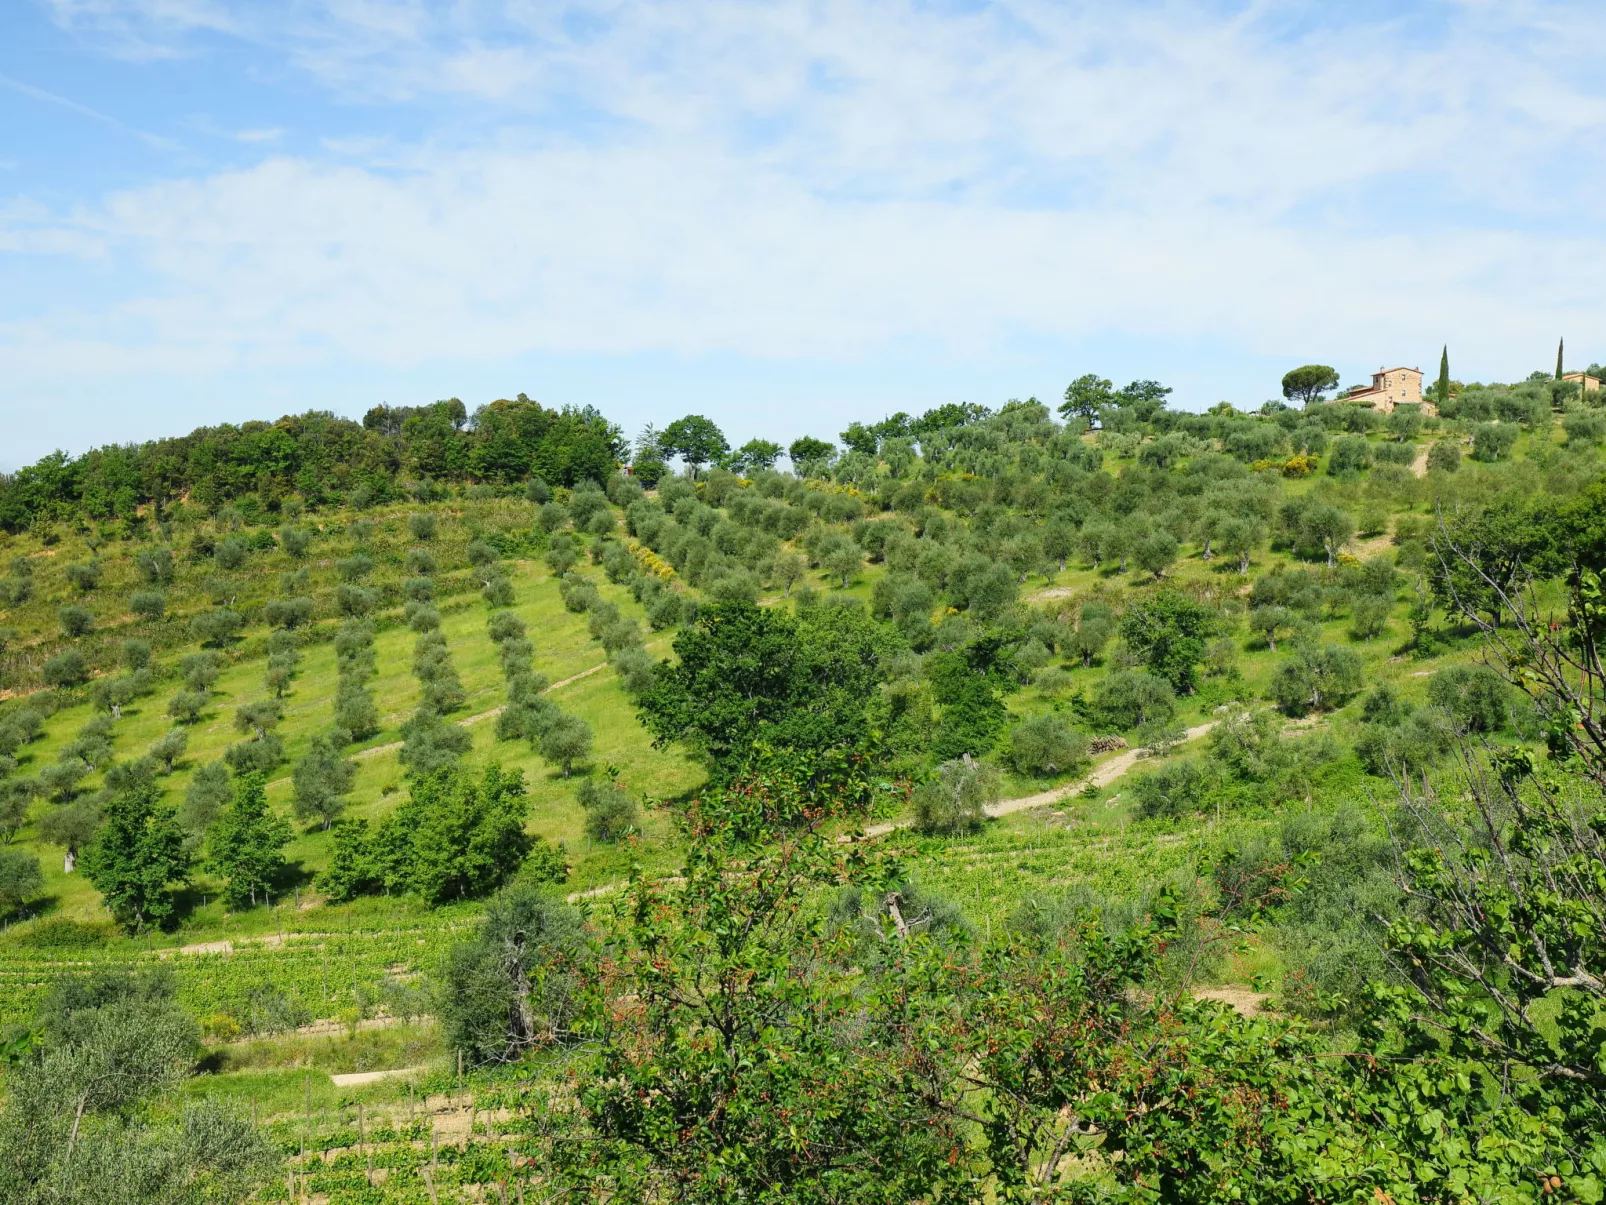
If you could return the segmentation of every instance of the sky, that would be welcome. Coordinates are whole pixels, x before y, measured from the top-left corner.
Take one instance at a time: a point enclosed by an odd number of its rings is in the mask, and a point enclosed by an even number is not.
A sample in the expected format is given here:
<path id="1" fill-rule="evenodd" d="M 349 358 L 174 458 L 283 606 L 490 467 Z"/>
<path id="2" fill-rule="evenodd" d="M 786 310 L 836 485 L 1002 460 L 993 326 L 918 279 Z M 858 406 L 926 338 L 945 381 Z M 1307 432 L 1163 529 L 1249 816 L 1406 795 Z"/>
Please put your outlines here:
<path id="1" fill-rule="evenodd" d="M 1606 359 L 1606 155 L 1605 5 L 1497 0 L 1200 3 L 893 0 L 579 0 L 10 0 L 0 5 L 0 470 L 46 454 L 319 408 L 344 414 L 456 396 L 472 407 L 522 391 L 550 406 L 594 404 L 630 432 L 692 412 L 713 417 L 732 440 L 836 435 L 852 418 L 1032 395 L 1054 403 L 1076 375 L 1161 379 L 1182 408 L 1261 404 L 1293 365 L 1327 362 L 1354 384 L 1382 365 L 1435 368 L 1443 344 L 1458 380 L 1512 380 L 1549 366 L 1564 335 L 1569 369 Z"/>

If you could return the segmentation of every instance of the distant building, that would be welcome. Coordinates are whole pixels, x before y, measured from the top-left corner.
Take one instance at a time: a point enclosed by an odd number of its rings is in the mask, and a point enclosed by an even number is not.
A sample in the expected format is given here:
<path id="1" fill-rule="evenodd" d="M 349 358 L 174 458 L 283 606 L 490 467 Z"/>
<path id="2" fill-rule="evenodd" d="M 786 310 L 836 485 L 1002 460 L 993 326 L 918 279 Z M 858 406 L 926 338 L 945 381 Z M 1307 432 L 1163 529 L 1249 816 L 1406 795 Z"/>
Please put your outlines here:
<path id="1" fill-rule="evenodd" d="M 1350 402 L 1365 402 L 1383 413 L 1392 412 L 1396 406 L 1404 404 L 1423 406 L 1426 414 L 1437 413 L 1433 403 L 1424 404 L 1421 387 L 1423 374 L 1419 368 L 1398 367 L 1390 369 L 1380 368 L 1373 376 L 1372 386 L 1352 389 L 1344 400 Z"/>
<path id="2" fill-rule="evenodd" d="M 1602 384 L 1601 379 L 1584 372 L 1572 372 L 1563 374 L 1562 380 L 1580 384 L 1582 392 L 1599 392 Z"/>

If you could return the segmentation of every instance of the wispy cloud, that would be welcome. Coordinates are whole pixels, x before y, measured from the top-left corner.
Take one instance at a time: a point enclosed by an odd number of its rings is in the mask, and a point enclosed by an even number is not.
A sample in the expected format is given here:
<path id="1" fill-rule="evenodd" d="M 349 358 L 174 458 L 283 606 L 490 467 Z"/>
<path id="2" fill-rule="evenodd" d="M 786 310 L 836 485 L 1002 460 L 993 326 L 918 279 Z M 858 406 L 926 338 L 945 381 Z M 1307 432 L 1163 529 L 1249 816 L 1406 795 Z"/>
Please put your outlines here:
<path id="1" fill-rule="evenodd" d="M 283 136 L 284 130 L 276 128 L 246 129 L 236 131 L 233 136 L 239 142 L 251 144 L 278 142 Z"/>
<path id="2" fill-rule="evenodd" d="M 328 96 L 412 115 L 406 133 L 342 132 L 314 152 L 117 191 L 44 220 L 0 221 L 0 247 L 112 255 L 135 282 L 0 330 L 0 361 L 12 378 L 43 382 L 69 360 L 76 374 L 203 370 L 231 364 L 267 375 L 286 363 L 485 361 L 549 349 L 612 356 L 654 351 L 859 358 L 920 340 L 983 357 L 1012 339 L 1205 341 L 1253 356 L 1336 348 L 1367 359 L 1421 356 L 1446 339 L 1522 366 L 1558 330 L 1601 329 L 1606 303 L 1577 265 L 1602 259 L 1606 93 L 1593 64 L 1606 12 L 1580 3 L 1330 5 L 1297 2 L 1081 4 L 1020 0 L 970 6 L 839 0 L 665 4 L 597 0 L 566 7 L 467 0 L 355 0 L 263 6 L 194 0 L 54 0 L 62 25 L 149 56 L 202 54 L 220 37 L 263 48 Z M 270 143 L 268 128 L 235 136 Z"/>
<path id="3" fill-rule="evenodd" d="M 133 137 L 151 146 L 165 150 L 178 150 L 178 144 L 169 139 L 137 129 L 109 115 L 58 94 L 0 73 L 0 85 L 36 100 L 66 109 L 88 119 Z"/>

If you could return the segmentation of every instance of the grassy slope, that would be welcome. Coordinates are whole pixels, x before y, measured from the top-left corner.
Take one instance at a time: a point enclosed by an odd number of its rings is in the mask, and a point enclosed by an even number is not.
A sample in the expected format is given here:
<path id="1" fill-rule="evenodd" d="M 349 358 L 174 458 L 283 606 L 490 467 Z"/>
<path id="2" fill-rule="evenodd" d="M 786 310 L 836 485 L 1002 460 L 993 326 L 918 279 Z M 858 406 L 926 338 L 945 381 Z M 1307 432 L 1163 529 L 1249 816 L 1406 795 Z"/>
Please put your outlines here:
<path id="1" fill-rule="evenodd" d="M 1188 866 L 1222 837 L 1274 821 L 1255 817 L 1177 824 L 1134 822 L 1117 785 L 1093 799 L 1006 817 L 972 838 L 948 843 L 897 833 L 911 869 L 924 883 L 957 899 L 978 926 L 1000 923 L 1026 894 L 1083 886 L 1104 894 L 1128 894 Z M 472 921 L 474 905 L 428 911 L 406 900 L 369 899 L 338 907 L 281 905 L 228 916 L 215 901 L 192 911 L 177 934 L 150 941 L 155 946 L 289 934 L 286 944 L 175 959 L 187 997 L 200 1009 L 238 993 L 245 982 L 290 984 L 321 1017 L 347 1014 L 388 969 L 426 969 L 455 928 Z M 188 1091 L 252 1095 L 270 1109 L 295 1107 L 305 1087 L 301 1065 L 329 1072 L 425 1062 L 439 1055 L 438 1041 L 427 1027 L 320 1038 L 291 1037 L 227 1048 L 217 1075 L 193 1082 Z M 474 762 L 496 759 L 523 769 L 531 790 L 531 832 L 567 843 L 576 891 L 619 881 L 633 858 L 668 867 L 674 860 L 674 834 L 664 815 L 648 813 L 646 839 L 625 849 L 588 848 L 571 788 L 523 744 L 496 745 L 492 720 L 474 723 Z M 559 688 L 553 698 L 591 723 L 597 735 L 595 764 L 615 766 L 632 788 L 663 798 L 694 788 L 702 773 L 676 750 L 652 750 L 610 669 Z M 603 663 L 581 617 L 565 612 L 548 570 L 533 560 L 514 561 L 517 607 L 536 646 L 536 668 L 556 683 Z M 503 701 L 501 676 L 485 631 L 486 609 L 471 592 L 442 599 L 443 626 L 469 698 L 456 720 L 491 710 Z M 217 756 L 234 738 L 233 707 L 264 694 L 259 626 L 219 680 L 211 713 L 192 729 L 188 768 Z M 292 760 L 329 720 L 335 683 L 332 646 L 326 640 L 307 648 L 281 727 Z M 375 690 L 385 728 L 367 747 L 391 745 L 417 697 L 410 664 L 413 635 L 392 625 L 378 636 Z M 81 956 L 30 949 L 22 932 L 0 942 L 0 1017 L 20 1017 L 54 967 Z M 1407 697 L 1421 697 L 1434 663 L 1397 656 L 1407 632 L 1402 601 L 1383 635 L 1361 646 L 1368 685 L 1393 680 Z M 47 631 L 55 606 L 69 596 L 59 566 L 88 554 L 70 539 L 51 549 L 35 600 L 4 621 L 22 627 L 35 660 L 57 644 Z M 60 874 L 60 853 L 24 830 L 16 844 L 40 853 L 48 876 L 48 911 L 86 919 L 104 916 L 94 891 L 81 877 Z M 379 818 L 399 800 L 400 773 L 393 748 L 362 758 L 351 814 Z M 1147 575 L 1099 573 L 1073 563 L 1063 572 L 1029 582 L 1022 594 L 1038 604 L 1139 583 Z M 168 727 L 163 707 L 178 684 L 170 677 L 117 724 L 117 757 L 135 756 Z M 464 506 L 443 528 L 438 554 L 448 571 L 472 530 L 529 521 L 517 504 Z M 136 583 L 125 552 L 102 548 L 107 581 L 90 599 L 113 636 L 142 630 L 117 611 L 116 600 Z M 1174 568 L 1173 579 L 1203 581 L 1220 593 L 1235 593 L 1287 557 L 1262 550 L 1248 578 L 1191 554 Z M 393 587 L 403 577 L 404 511 L 379 515 L 376 583 Z M 1239 628 L 1241 698 L 1261 697 L 1279 659 Z M 92 714 L 86 702 L 53 715 L 22 773 L 46 763 Z M 330 563 L 355 547 L 338 522 L 327 523 L 314 559 L 315 585 L 328 589 Z M 280 554 L 267 554 L 242 575 L 249 606 L 273 595 L 273 574 L 294 566 Z M 327 859 L 328 837 L 299 827 L 289 855 L 310 877 Z M 160 660 L 169 665 L 188 649 L 180 618 L 160 625 Z M 205 609 L 195 590 L 201 570 L 185 566 L 171 596 L 179 609 Z M 1063 705 L 1027 687 L 1008 700 L 1020 715 Z M 1214 687 L 1204 698 L 1183 701 L 1185 723 L 1205 718 L 1224 692 Z M 90 957 L 142 957 L 147 943 L 118 938 Z M 607 584 L 596 569 L 582 565 L 628 616 L 641 614 L 626 592 Z M 395 1081 L 361 1090 L 367 1099 L 402 1099 L 403 1085 Z M 274 805 L 289 808 L 288 764 L 269 790 Z M 866 599 L 883 567 L 871 565 L 850 591 Z M 1109 668 L 1073 669 L 1079 690 L 1089 690 Z M 1323 625 L 1326 640 L 1349 644 L 1344 616 Z M 1010 795 L 1041 791 L 1050 782 L 1010 777 Z M 315 1107 L 347 1097 L 318 1077 Z M 1241 978 L 1265 967 L 1254 956 L 1232 968 Z M 1332 485 L 1317 478 L 1288 484 L 1289 493 Z M 177 799 L 189 768 L 164 781 Z M 649 648 L 666 654 L 668 634 L 653 634 Z M 1386 539 L 1366 542 L 1366 556 L 1388 551 Z M 1325 721 L 1341 730 L 1350 721 L 1341 713 Z M 432 1083 L 447 1088 L 450 1077 L 437 1068 Z M 1357 487 L 1337 486 L 1340 498 L 1358 497 Z M 36 547 L 29 541 L 12 541 L 11 553 Z M 209 894 L 211 886 L 203 872 L 196 889 Z M 808 575 L 812 586 L 829 588 L 819 574 Z M 1465 659 L 1466 647 L 1440 659 Z"/>

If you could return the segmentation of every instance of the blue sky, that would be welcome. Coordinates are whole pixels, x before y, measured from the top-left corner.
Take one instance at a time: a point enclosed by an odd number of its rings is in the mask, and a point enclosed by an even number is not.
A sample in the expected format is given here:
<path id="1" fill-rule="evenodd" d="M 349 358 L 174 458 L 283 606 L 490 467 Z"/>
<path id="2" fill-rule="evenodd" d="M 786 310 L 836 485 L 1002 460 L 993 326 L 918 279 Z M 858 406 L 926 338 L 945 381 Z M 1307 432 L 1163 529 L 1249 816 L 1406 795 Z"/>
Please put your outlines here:
<path id="1" fill-rule="evenodd" d="M 1030 395 L 1053 399 L 1080 372 L 1165 380 L 1182 406 L 1258 405 L 1295 363 L 1332 362 L 1351 383 L 1383 363 L 1433 366 L 1444 342 L 1461 379 L 1510 379 L 1551 363 L 1559 334 L 1575 367 L 1606 357 L 1603 246 L 1606 9 L 1583 3 L 973 3 L 432 0 L 11 0 L 0 22 L 0 468 L 44 454 L 318 407 L 356 416 L 371 405 L 459 396 L 471 406 L 522 391 L 550 405 L 593 403 L 627 427 L 705 412 L 735 438 L 833 435 L 853 416 Z"/>

